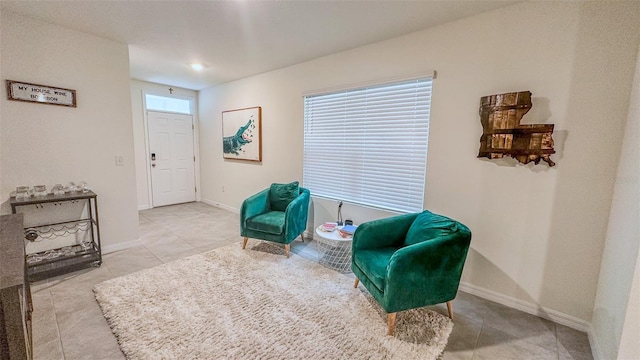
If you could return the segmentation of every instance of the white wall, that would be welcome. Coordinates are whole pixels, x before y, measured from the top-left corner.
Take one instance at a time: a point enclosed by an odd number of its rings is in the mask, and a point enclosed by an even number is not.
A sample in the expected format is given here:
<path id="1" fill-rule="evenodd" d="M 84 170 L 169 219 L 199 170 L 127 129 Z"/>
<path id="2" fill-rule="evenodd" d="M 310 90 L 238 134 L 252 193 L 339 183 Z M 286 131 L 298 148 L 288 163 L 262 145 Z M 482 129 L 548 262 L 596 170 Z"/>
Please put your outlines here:
<path id="1" fill-rule="evenodd" d="M 107 251 L 123 247 L 138 239 L 134 161 L 128 53 L 127 45 L 6 12 L 2 12 L 1 64 L 2 80 L 8 79 L 77 90 L 77 108 L 29 103 L 8 100 L 4 86 L 0 102 L 1 128 L 1 149 L 0 166 L 2 170 L 0 192 L 3 213 L 11 212 L 7 201 L 15 186 L 44 184 L 49 188 L 57 183 L 65 184 L 71 181 L 86 181 L 98 195 L 98 201 L 103 249 Z M 116 155 L 124 156 L 124 166 L 115 166 Z"/>
<path id="2" fill-rule="evenodd" d="M 640 64 L 640 52 L 636 69 L 621 155 L 616 176 L 613 179 L 615 186 L 599 280 L 593 315 L 592 324 L 602 359 L 640 359 L 640 289 L 638 285 L 640 278 L 639 266 L 640 228 Z"/>
<path id="3" fill-rule="evenodd" d="M 621 335 L 617 358 L 621 360 L 631 360 L 640 359 L 640 341 L 638 341 L 638 334 L 640 334 L 640 253 L 636 262 L 635 273 L 629 295 L 624 324 Z"/>
<path id="4" fill-rule="evenodd" d="M 147 138 L 146 111 L 144 105 L 144 95 L 145 93 L 170 97 L 178 97 L 187 99 L 191 99 L 197 104 L 197 92 L 193 90 L 166 85 L 136 80 L 131 80 L 131 97 L 133 125 L 137 198 L 138 209 L 142 210 L 151 208 L 149 181 L 149 167 L 147 149 Z M 198 137 L 196 136 L 195 140 L 196 164 L 195 170 L 196 182 L 196 187 L 199 188 L 199 174 Z M 194 122 L 197 127 L 198 121 L 197 105 L 194 108 Z M 169 88 L 173 89 L 173 93 L 170 93 Z M 196 200 L 200 200 L 199 193 Z M 197 128 L 195 134 L 197 135 Z"/>
<path id="5" fill-rule="evenodd" d="M 400 37 L 200 91 L 202 200 L 237 209 L 244 198 L 276 181 L 302 180 L 303 104 L 301 94 L 306 91 L 427 71 L 436 69 L 439 77 L 434 81 L 426 191 L 425 208 L 451 216 L 470 226 L 474 236 L 463 277 L 468 289 L 489 297 L 498 298 L 585 329 L 591 318 L 613 184 L 637 50 L 640 15 L 639 3 L 527 2 Z M 479 98 L 486 95 L 520 90 L 532 90 L 534 106 L 525 120 L 533 123 L 556 123 L 556 167 L 517 165 L 515 161 L 493 161 L 476 159 L 482 129 L 478 115 Z M 263 164 L 223 161 L 221 149 L 221 111 L 252 106 L 263 106 Z M 335 218 L 335 202 L 319 206 L 314 202 L 315 223 Z M 345 211 L 345 216 L 364 221 L 379 215 L 352 209 Z"/>

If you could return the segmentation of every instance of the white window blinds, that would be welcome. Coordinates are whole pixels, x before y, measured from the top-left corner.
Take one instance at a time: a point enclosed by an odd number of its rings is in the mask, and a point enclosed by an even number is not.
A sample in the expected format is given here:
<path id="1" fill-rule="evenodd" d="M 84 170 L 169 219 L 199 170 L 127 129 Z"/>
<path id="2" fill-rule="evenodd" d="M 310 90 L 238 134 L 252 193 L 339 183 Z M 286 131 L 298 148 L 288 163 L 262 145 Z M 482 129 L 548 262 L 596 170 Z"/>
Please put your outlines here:
<path id="1" fill-rule="evenodd" d="M 304 97 L 304 159 L 303 182 L 313 195 L 400 212 L 421 212 L 423 208 L 432 78 L 418 79 L 325 94 Z"/>

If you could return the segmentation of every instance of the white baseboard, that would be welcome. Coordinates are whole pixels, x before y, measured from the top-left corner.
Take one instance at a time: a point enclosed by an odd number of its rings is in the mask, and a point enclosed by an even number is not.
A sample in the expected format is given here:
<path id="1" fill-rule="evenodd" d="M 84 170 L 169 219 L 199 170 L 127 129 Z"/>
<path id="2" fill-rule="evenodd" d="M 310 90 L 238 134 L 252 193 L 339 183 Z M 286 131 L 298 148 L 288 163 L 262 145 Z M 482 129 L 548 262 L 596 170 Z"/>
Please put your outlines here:
<path id="1" fill-rule="evenodd" d="M 106 254 L 127 249 L 134 247 L 141 246 L 142 244 L 142 240 L 140 239 L 136 239 L 130 241 L 102 247 L 102 254 Z"/>
<path id="2" fill-rule="evenodd" d="M 303 232 L 303 235 L 306 240 L 307 239 L 316 240 L 315 236 L 315 232 L 310 232 L 308 229 Z"/>
<path id="3" fill-rule="evenodd" d="M 565 314 L 558 311 L 546 308 L 539 305 L 518 299 L 486 289 L 465 282 L 461 282 L 459 288 L 461 290 L 468 293 L 497 303 L 534 315 L 577 330 L 589 333 L 591 325 L 589 322 L 570 315 Z"/>
<path id="4" fill-rule="evenodd" d="M 200 201 L 209 205 L 213 206 L 239 214 L 240 212 L 240 210 L 236 208 L 231 207 L 211 200 L 205 199 L 203 199 Z"/>
<path id="5" fill-rule="evenodd" d="M 587 333 L 592 353 L 593 359 L 596 360 L 605 360 L 601 352 L 600 342 L 599 342 L 597 337 L 595 334 L 595 329 L 593 328 L 593 324 L 590 324 Z"/>
<path id="6" fill-rule="evenodd" d="M 138 207 L 138 211 L 145 210 L 147 210 L 151 208 L 149 205 L 139 205 Z"/>

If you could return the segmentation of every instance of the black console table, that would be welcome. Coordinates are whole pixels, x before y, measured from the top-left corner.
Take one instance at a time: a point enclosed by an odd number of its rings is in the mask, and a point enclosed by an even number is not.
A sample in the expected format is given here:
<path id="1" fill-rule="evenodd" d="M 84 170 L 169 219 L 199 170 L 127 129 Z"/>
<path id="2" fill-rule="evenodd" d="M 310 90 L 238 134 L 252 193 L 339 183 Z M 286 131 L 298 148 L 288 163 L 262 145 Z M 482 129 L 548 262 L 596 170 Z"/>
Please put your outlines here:
<path id="1" fill-rule="evenodd" d="M 76 270 L 88 265 L 101 266 L 102 260 L 98 213 L 97 196 L 93 191 L 68 193 L 61 195 L 32 196 L 28 198 L 18 200 L 11 197 L 10 202 L 13 214 L 22 213 L 36 224 L 30 224 L 24 228 L 24 238 L 26 242 L 45 241 L 66 235 L 75 234 L 81 231 L 86 233 L 86 240 L 79 244 L 77 243 L 61 247 L 50 247 L 43 251 L 27 254 L 27 263 L 29 279 L 33 281 Z M 40 219 L 47 219 L 49 214 L 59 215 L 64 213 L 65 204 L 75 204 L 79 202 L 86 204 L 86 211 L 83 210 L 80 216 L 71 216 L 60 221 L 50 222 Z"/>

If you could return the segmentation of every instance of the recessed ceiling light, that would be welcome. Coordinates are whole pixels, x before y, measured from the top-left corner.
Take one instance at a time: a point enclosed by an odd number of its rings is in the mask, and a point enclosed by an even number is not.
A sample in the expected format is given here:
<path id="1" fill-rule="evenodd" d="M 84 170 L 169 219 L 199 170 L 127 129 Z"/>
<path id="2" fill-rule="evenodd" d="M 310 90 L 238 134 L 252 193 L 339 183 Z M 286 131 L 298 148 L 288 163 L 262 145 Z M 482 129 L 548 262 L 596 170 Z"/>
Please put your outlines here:
<path id="1" fill-rule="evenodd" d="M 197 71 L 201 71 L 205 68 L 204 67 L 202 64 L 198 63 L 192 63 L 188 65 L 194 70 Z"/>

